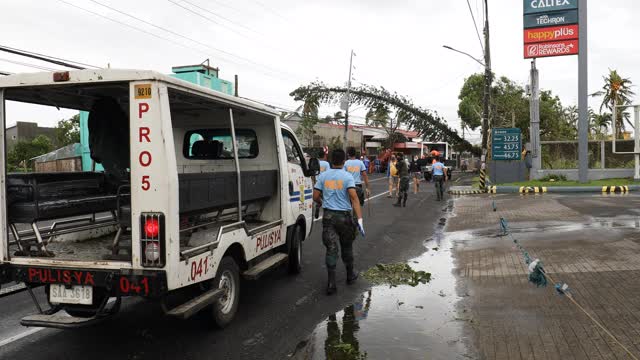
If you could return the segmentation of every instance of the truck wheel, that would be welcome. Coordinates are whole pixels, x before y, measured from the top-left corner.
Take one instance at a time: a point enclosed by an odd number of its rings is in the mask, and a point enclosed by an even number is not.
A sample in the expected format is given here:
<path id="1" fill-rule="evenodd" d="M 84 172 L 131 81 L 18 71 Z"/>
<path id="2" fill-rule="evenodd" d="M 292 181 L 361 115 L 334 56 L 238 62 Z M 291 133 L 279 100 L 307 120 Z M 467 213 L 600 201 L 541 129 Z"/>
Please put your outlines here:
<path id="1" fill-rule="evenodd" d="M 222 260 L 219 267 L 218 272 L 213 282 L 213 287 L 223 289 L 224 293 L 217 302 L 213 304 L 212 309 L 213 320 L 218 328 L 223 328 L 229 324 L 233 319 L 238 308 L 240 293 L 240 283 L 239 268 L 234 259 L 230 256 L 226 256 Z"/>
<path id="2" fill-rule="evenodd" d="M 291 240 L 291 244 L 290 251 L 288 257 L 288 269 L 290 274 L 299 274 L 302 269 L 302 237 L 303 239 L 302 228 L 297 225 L 293 232 L 293 236 Z"/>

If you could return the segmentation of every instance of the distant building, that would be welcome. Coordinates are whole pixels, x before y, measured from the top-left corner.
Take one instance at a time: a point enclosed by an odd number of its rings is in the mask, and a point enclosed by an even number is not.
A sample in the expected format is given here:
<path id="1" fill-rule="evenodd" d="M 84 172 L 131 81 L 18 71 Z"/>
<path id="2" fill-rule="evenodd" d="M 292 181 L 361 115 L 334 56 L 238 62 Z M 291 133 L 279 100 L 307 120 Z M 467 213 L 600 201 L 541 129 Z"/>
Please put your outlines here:
<path id="1" fill-rule="evenodd" d="M 37 157 L 33 158 L 35 166 L 35 172 L 78 172 L 82 171 L 82 148 L 80 143 L 74 143 Z"/>
<path id="2" fill-rule="evenodd" d="M 11 151 L 19 141 L 30 141 L 40 135 L 46 135 L 54 145 L 56 143 L 55 138 L 56 140 L 55 128 L 45 127 L 39 127 L 37 123 L 31 122 L 19 122 L 12 126 L 6 129 L 6 135 L 7 151 Z"/>
<path id="3" fill-rule="evenodd" d="M 298 136 L 302 146 L 306 148 L 319 148 L 329 144 L 333 138 L 338 137 L 342 142 L 344 134 L 344 125 L 323 123 L 319 123 L 314 127 L 315 133 L 311 138 L 303 138 Z M 347 146 L 354 147 L 359 150 L 363 148 L 363 131 L 356 126 L 349 126 L 349 130 L 347 136 Z M 294 112 L 286 116 L 282 121 L 284 123 L 291 127 L 295 133 L 302 122 L 302 118 L 300 114 Z"/>

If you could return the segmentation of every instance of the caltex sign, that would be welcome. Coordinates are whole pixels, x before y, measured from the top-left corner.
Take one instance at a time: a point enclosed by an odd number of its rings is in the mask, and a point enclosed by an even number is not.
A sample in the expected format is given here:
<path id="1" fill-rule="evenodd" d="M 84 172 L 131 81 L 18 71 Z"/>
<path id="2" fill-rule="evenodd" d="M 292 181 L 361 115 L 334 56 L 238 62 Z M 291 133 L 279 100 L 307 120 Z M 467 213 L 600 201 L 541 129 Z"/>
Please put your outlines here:
<path id="1" fill-rule="evenodd" d="M 578 0 L 523 0 L 524 4 L 524 14 L 545 13 L 562 10 L 569 10 L 578 8 Z"/>
<path id="2" fill-rule="evenodd" d="M 578 0 L 523 0 L 524 8 L 524 26 L 523 37 L 525 58 L 532 58 L 571 55 L 579 54 Z"/>
<path id="3" fill-rule="evenodd" d="M 524 48 L 524 58 L 533 58 L 548 57 L 570 55 L 575 55 L 579 53 L 578 40 L 569 40 L 565 41 L 548 42 L 531 44 L 526 44 Z"/>

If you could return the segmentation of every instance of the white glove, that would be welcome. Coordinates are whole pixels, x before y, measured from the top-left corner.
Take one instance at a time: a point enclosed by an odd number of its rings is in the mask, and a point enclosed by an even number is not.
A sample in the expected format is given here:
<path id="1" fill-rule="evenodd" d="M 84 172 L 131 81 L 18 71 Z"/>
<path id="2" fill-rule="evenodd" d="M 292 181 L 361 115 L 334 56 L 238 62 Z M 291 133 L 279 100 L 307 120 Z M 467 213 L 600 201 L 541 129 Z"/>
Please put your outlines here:
<path id="1" fill-rule="evenodd" d="M 365 232 L 363 223 L 363 219 L 361 218 L 357 220 L 358 228 L 358 229 L 360 233 L 363 237 L 365 236 Z"/>

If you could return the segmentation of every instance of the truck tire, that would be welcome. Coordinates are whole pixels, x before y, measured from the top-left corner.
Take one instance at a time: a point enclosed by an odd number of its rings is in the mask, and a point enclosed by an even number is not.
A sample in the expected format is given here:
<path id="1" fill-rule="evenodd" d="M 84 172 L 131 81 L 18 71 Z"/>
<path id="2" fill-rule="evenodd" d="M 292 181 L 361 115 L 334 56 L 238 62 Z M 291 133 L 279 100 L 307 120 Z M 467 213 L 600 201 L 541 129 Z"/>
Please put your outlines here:
<path id="1" fill-rule="evenodd" d="M 225 292 L 216 303 L 213 304 L 211 309 L 214 322 L 217 327 L 222 328 L 226 327 L 233 319 L 238 309 L 240 294 L 240 283 L 239 268 L 234 259 L 230 256 L 225 256 L 222 260 L 218 269 L 218 273 L 213 281 L 213 287 L 218 288 L 224 288 Z"/>
<path id="2" fill-rule="evenodd" d="M 288 270 L 290 274 L 299 274 L 302 270 L 302 240 L 303 238 L 302 229 L 300 226 L 296 226 L 293 232 L 291 242 L 290 250 L 288 256 Z"/>

